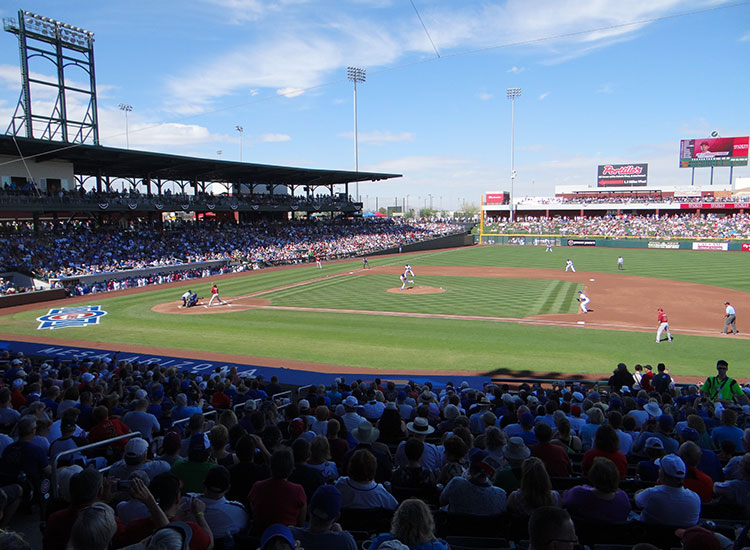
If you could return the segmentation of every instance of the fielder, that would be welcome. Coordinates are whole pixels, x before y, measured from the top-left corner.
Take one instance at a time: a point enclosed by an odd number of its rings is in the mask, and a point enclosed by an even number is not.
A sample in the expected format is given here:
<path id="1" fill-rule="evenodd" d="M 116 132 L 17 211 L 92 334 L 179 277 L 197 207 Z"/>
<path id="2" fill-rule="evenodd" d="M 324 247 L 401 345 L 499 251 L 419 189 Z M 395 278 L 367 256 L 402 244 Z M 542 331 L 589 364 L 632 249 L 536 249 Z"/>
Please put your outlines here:
<path id="1" fill-rule="evenodd" d="M 551 241 L 548 241 L 546 245 L 545 253 L 548 252 L 553 252 L 553 247 Z"/>
<path id="2" fill-rule="evenodd" d="M 658 314 L 657 322 L 659 323 L 657 332 L 656 337 L 656 343 L 660 343 L 662 334 L 665 330 L 669 342 L 672 342 L 672 337 L 669 328 L 668 318 L 667 315 L 662 308 L 657 308 Z"/>
<path id="3" fill-rule="evenodd" d="M 212 296 L 208 304 L 209 308 L 211 306 L 214 301 L 215 300 L 219 300 L 217 301 L 221 304 L 226 304 L 226 302 L 221 299 L 219 294 L 219 290 L 216 284 L 214 284 L 211 289 L 210 291 Z"/>
<path id="4" fill-rule="evenodd" d="M 624 270 L 624 258 L 621 256 L 619 256 L 617 260 L 617 269 L 620 270 Z"/>
<path id="5" fill-rule="evenodd" d="M 402 273 L 400 276 L 400 279 L 402 283 L 400 290 L 403 290 L 406 286 L 408 282 L 412 286 L 414 283 L 414 281 L 408 278 L 406 273 Z"/>
<path id="6" fill-rule="evenodd" d="M 406 264 L 404 267 L 404 274 L 413 277 L 415 276 L 411 266 L 409 265 L 411 264 Z"/>
<path id="7" fill-rule="evenodd" d="M 317 268 L 322 269 L 322 263 L 320 255 L 316 255 L 315 257 L 316 265 Z"/>
<path id="8" fill-rule="evenodd" d="M 580 304 L 580 308 L 584 314 L 589 312 L 588 307 L 587 307 L 590 302 L 590 299 L 582 292 L 584 291 L 578 291 L 578 300 Z"/>
<path id="9" fill-rule="evenodd" d="M 573 262 L 571 259 L 567 259 L 566 262 L 565 272 L 572 271 L 574 274 L 576 271 Z"/>
<path id="10" fill-rule="evenodd" d="M 363 269 L 369 269 L 369 263 L 367 257 L 363 257 L 362 259 L 363 263 Z"/>

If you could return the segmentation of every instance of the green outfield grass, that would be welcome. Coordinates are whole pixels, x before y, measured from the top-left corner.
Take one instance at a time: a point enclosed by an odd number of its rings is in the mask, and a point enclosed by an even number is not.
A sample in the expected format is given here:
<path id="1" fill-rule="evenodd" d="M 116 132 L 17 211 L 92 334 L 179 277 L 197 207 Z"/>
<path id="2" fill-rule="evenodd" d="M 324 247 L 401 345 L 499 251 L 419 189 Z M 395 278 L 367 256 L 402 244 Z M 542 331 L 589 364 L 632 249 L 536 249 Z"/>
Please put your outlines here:
<path id="1" fill-rule="evenodd" d="M 750 372 L 746 364 L 747 340 L 676 335 L 674 344 L 656 346 L 652 333 L 611 331 L 525 325 L 503 322 L 271 310 L 248 310 L 222 314 L 200 315 L 157 314 L 150 309 L 152 305 L 177 300 L 183 290 L 171 288 L 118 297 L 94 296 L 86 303 L 102 305 L 108 313 L 96 327 L 38 331 L 36 318 L 49 311 L 45 305 L 33 312 L 0 315 L 0 333 L 52 337 L 69 346 L 80 340 L 112 343 L 112 347 L 130 344 L 378 368 L 403 368 L 413 371 L 475 370 L 479 373 L 513 371 L 597 373 L 608 374 L 620 360 L 628 364 L 665 362 L 675 374 L 698 376 L 711 373 L 718 357 L 728 360 L 732 376 L 747 377 Z M 497 279 L 473 277 L 419 276 L 420 265 L 447 265 L 528 267 L 563 270 L 566 257 L 571 257 L 580 271 L 615 272 L 617 255 L 625 256 L 625 274 L 675 279 L 745 290 L 750 289 L 750 255 L 737 253 L 646 250 L 556 248 L 553 253 L 545 253 L 543 247 L 486 246 L 391 257 L 372 257 L 370 265 L 401 265 L 408 260 L 415 268 L 418 284 L 445 288 L 445 293 L 422 295 L 386 292 L 399 285 L 398 276 L 382 274 L 357 275 L 362 261 L 326 264 L 322 270 L 307 266 L 271 271 L 261 271 L 220 281 L 223 298 L 269 290 L 261 296 L 280 306 L 473 315 L 493 317 L 518 317 L 546 313 L 575 313 L 577 284 L 564 281 L 528 279 Z M 209 296 L 209 281 L 189 282 L 203 296 Z M 311 282 L 284 290 L 272 290 L 307 281 Z"/>

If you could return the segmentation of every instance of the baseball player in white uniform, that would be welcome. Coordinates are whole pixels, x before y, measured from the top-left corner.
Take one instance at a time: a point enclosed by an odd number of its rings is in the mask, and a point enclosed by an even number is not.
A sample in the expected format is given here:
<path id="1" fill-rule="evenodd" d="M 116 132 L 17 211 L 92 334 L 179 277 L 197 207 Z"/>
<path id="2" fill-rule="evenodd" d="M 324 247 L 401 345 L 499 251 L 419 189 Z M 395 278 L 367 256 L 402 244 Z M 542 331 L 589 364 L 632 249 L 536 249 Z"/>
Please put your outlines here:
<path id="1" fill-rule="evenodd" d="M 572 260 L 571 259 L 567 259 L 566 262 L 565 272 L 571 271 L 575 273 L 576 271 Z"/>
<path id="2" fill-rule="evenodd" d="M 621 256 L 619 256 L 617 260 L 617 269 L 620 270 L 624 270 L 624 258 Z"/>
<path id="3" fill-rule="evenodd" d="M 578 300 L 580 304 L 580 308 L 584 314 L 589 312 L 588 307 L 587 307 L 590 302 L 590 299 L 582 292 L 584 291 L 578 291 Z"/>
<path id="4" fill-rule="evenodd" d="M 407 282 L 408 283 L 412 285 L 414 284 L 414 281 L 409 279 L 408 278 L 406 273 L 402 273 L 400 276 L 400 279 L 402 283 L 401 289 L 399 290 L 403 290 L 406 286 Z"/>
<path id="5" fill-rule="evenodd" d="M 406 264 L 404 267 L 404 274 L 413 277 L 415 276 L 411 266 L 409 265 L 411 264 Z"/>

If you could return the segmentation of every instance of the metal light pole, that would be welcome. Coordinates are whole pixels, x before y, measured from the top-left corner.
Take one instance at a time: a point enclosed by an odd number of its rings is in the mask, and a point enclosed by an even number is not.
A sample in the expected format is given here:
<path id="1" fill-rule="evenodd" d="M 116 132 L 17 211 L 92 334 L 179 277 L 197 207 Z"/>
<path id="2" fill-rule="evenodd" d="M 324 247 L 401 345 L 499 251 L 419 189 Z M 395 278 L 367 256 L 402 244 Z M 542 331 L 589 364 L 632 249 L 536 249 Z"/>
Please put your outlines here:
<path id="1" fill-rule="evenodd" d="M 239 125 L 238 124 L 235 128 L 238 132 L 240 136 L 240 152 L 239 159 L 241 163 L 242 161 L 242 154 L 243 142 L 242 144 L 244 130 L 243 126 Z"/>
<path id="2" fill-rule="evenodd" d="M 132 105 L 121 103 L 117 106 L 120 110 L 124 111 L 125 115 L 126 129 L 126 148 L 129 149 L 129 134 L 128 113 L 131 112 L 133 109 Z"/>
<path id="3" fill-rule="evenodd" d="M 355 172 L 358 172 L 358 145 L 357 100 L 357 82 L 366 82 L 366 69 L 349 66 L 347 69 L 347 78 L 353 82 L 354 102 L 353 100 L 354 110 L 354 134 Z M 358 202 L 359 200 L 359 181 L 357 181 L 355 185 L 355 194 Z"/>
<path id="4" fill-rule="evenodd" d="M 514 168 L 514 109 L 515 99 L 521 96 L 521 88 L 507 88 L 507 98 L 511 100 L 512 109 L 511 128 L 511 186 L 509 210 L 510 221 L 513 222 L 514 218 L 513 198 L 514 192 L 514 181 L 516 176 L 516 172 Z"/>

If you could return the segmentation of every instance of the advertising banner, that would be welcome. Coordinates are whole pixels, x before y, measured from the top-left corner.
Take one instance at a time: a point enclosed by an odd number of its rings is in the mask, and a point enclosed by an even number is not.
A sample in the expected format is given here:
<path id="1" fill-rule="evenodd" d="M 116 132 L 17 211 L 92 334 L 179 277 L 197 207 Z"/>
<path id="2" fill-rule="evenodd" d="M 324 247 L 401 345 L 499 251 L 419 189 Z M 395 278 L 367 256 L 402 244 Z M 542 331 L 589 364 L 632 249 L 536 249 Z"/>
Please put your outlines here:
<path id="1" fill-rule="evenodd" d="M 728 251 L 728 243 L 708 242 L 692 242 L 692 250 L 703 250 L 724 251 Z"/>
<path id="2" fill-rule="evenodd" d="M 731 209 L 750 208 L 750 202 L 719 203 L 688 202 L 690 203 L 680 203 L 680 209 Z"/>
<path id="3" fill-rule="evenodd" d="M 567 246 L 596 246 L 596 240 L 592 239 L 568 239 L 567 242 Z"/>
<path id="4" fill-rule="evenodd" d="M 643 163 L 637 164 L 616 164 L 598 165 L 597 187 L 603 187 L 647 186 L 647 182 L 648 164 Z"/>
<path id="5" fill-rule="evenodd" d="M 485 204 L 506 204 L 508 197 L 508 193 L 488 193 L 485 197 Z"/>
<path id="6" fill-rule="evenodd" d="M 680 167 L 702 167 L 743 166 L 748 165 L 748 158 L 750 137 L 743 137 L 713 138 L 681 140 L 680 147 Z"/>
<path id="7" fill-rule="evenodd" d="M 742 251 L 750 251 L 750 243 L 742 243 L 741 248 Z"/>
<path id="8" fill-rule="evenodd" d="M 679 242 L 675 241 L 649 241 L 647 245 L 648 249 L 679 249 Z"/>

